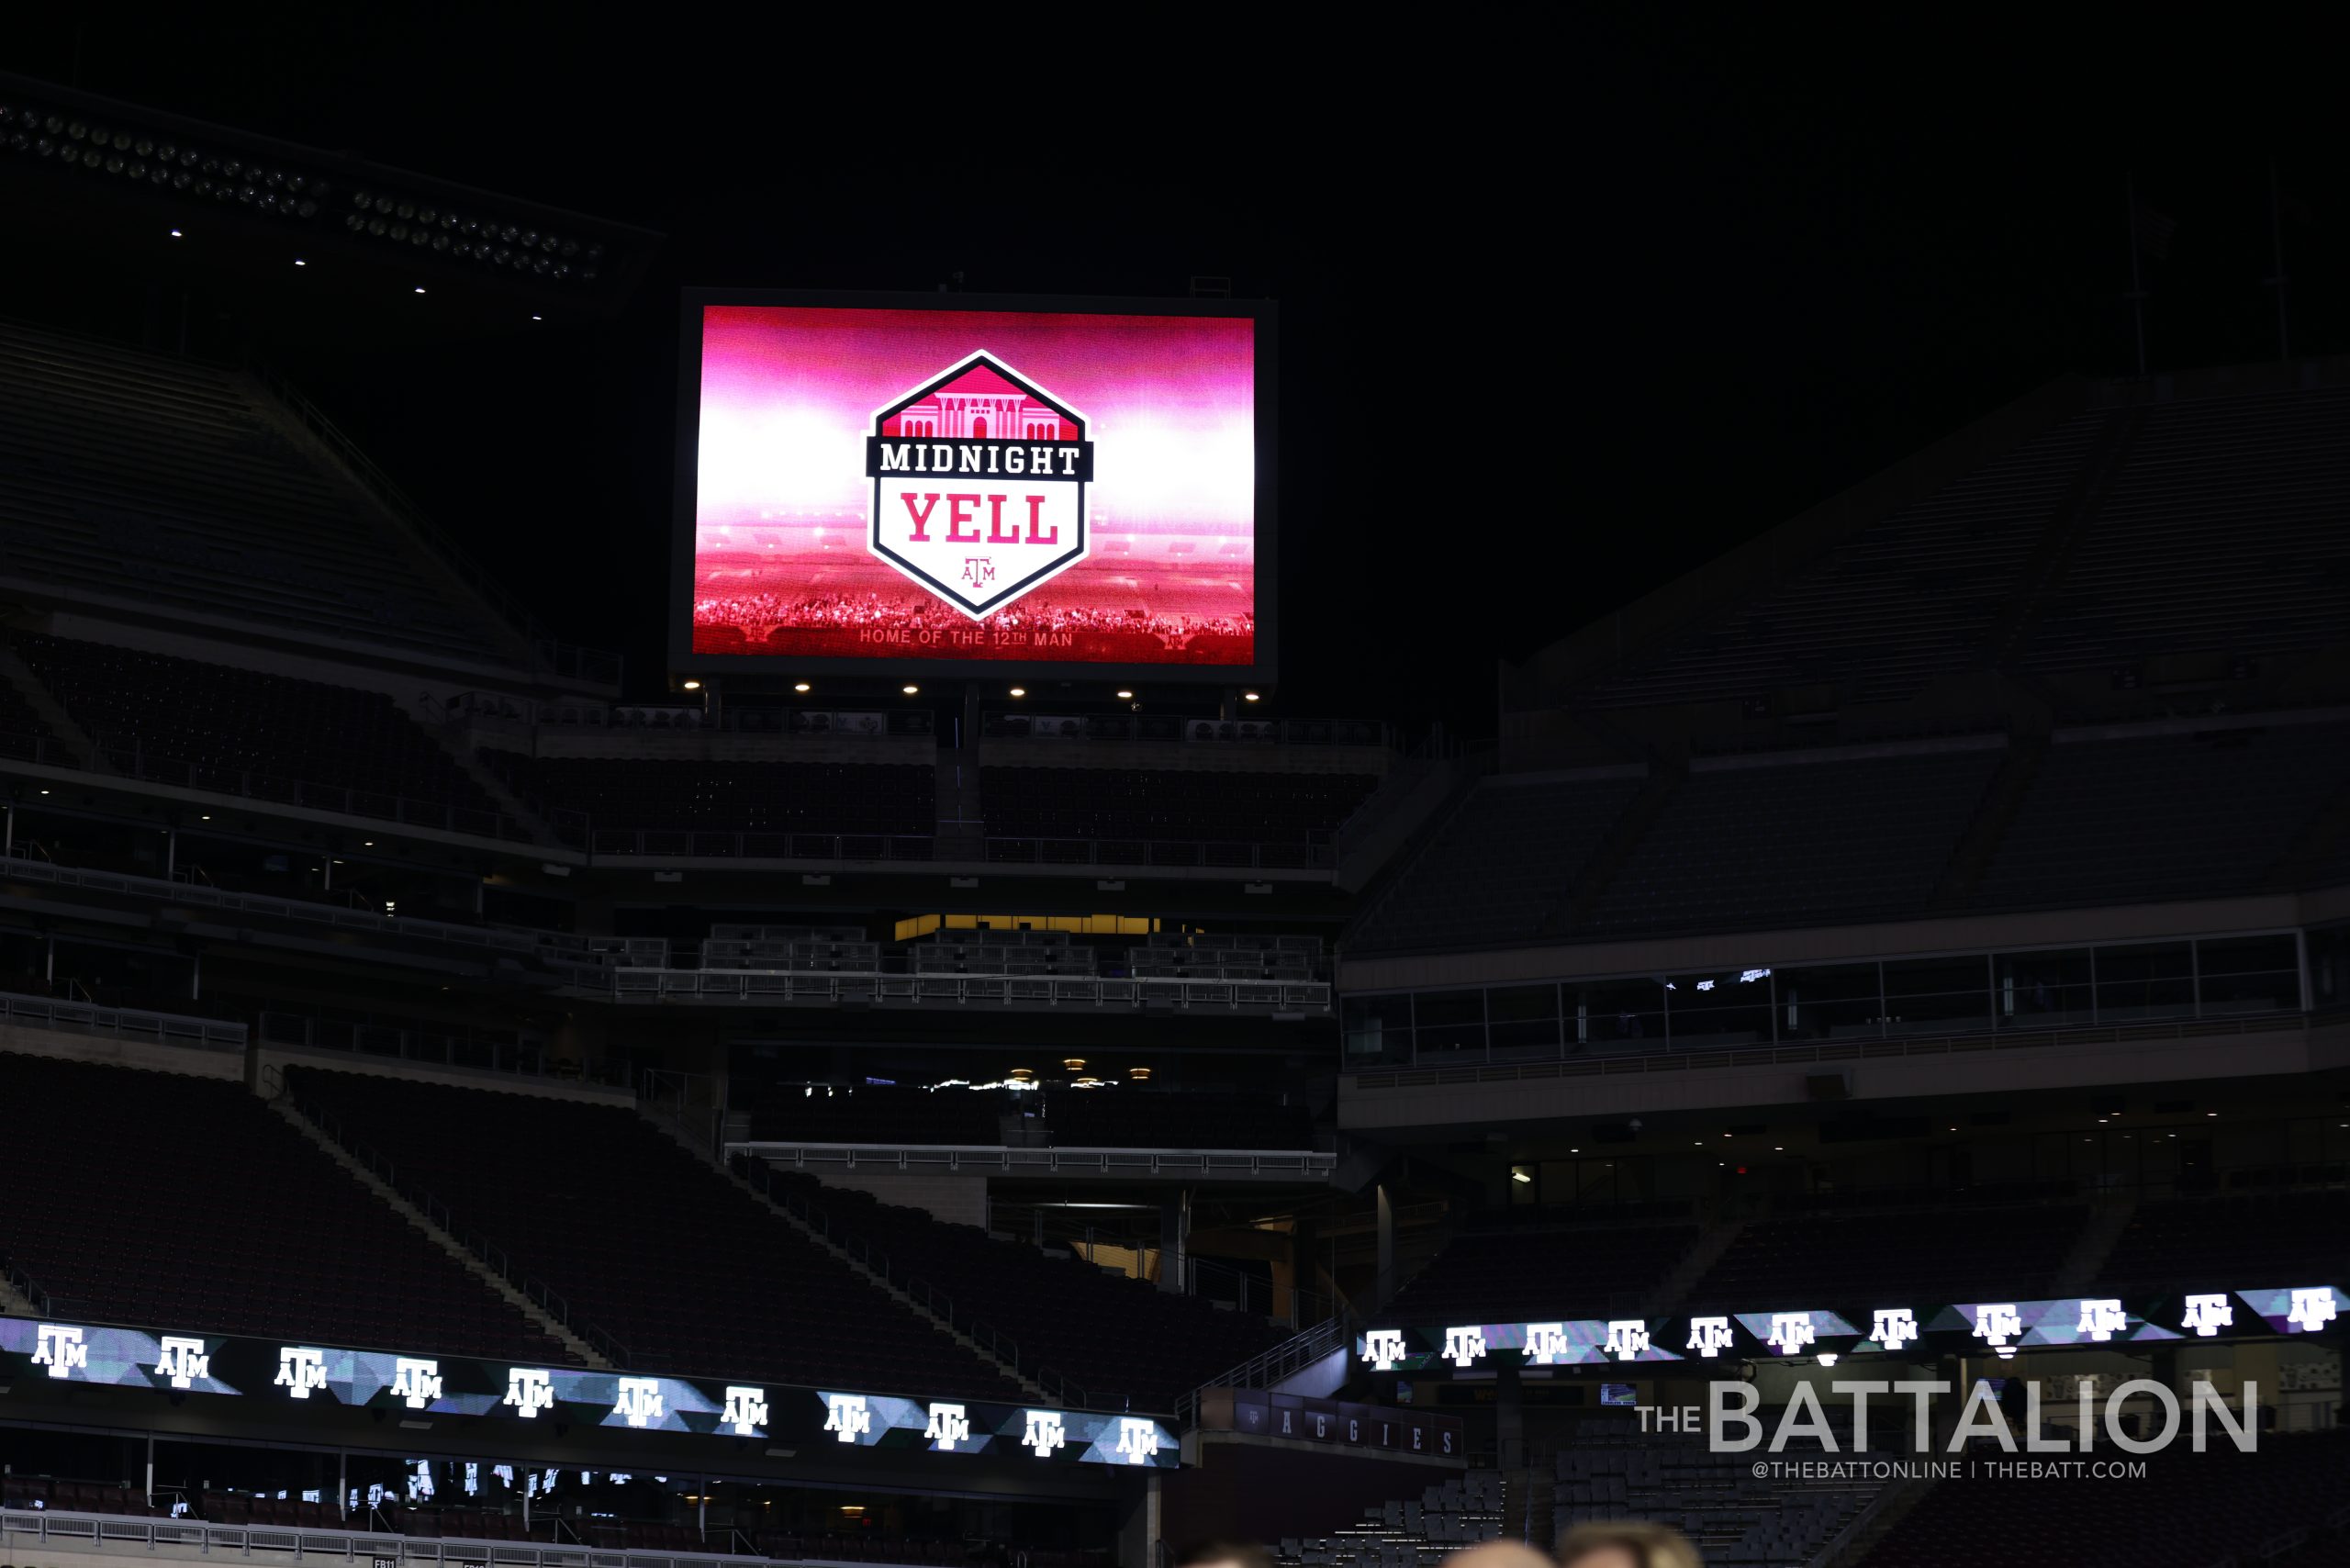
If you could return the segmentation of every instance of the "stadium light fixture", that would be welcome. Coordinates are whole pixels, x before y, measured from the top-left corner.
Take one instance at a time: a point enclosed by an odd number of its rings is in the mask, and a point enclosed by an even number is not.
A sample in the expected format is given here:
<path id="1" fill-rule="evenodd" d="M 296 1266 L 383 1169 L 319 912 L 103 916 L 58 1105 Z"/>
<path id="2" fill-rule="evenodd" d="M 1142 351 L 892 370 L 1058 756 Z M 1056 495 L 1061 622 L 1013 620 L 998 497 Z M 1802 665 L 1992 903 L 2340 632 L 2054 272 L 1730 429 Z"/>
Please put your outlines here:
<path id="1" fill-rule="evenodd" d="M 1124 700 L 1131 700 L 1135 695 L 1134 690 L 1122 689 L 1115 693 L 1118 699 Z"/>
<path id="2" fill-rule="evenodd" d="M 183 231 L 177 228 L 173 228 L 169 230 L 169 237 L 175 239 L 183 238 Z"/>
<path id="3" fill-rule="evenodd" d="M 806 694 L 811 690 L 811 683 L 804 681 L 795 683 L 793 689 L 796 693 Z"/>
<path id="4" fill-rule="evenodd" d="M 1245 691 L 1243 695 L 1243 700 L 1249 702 L 1256 702 L 1260 700 L 1260 694 L 1254 691 Z"/>
<path id="5" fill-rule="evenodd" d="M 918 685 L 912 683 L 908 683 L 901 688 L 902 693 L 909 696 L 917 695 L 920 689 Z"/>
<path id="6" fill-rule="evenodd" d="M 1026 692 L 1024 688 L 1016 686 L 1010 689 L 1009 695 L 1014 699 L 1025 698 Z"/>
<path id="7" fill-rule="evenodd" d="M 1512 1170 L 1512 1179 L 1514 1182 L 1524 1184 L 1531 1184 L 1533 1179 L 1529 1172 L 1522 1169 Z"/>
<path id="8" fill-rule="evenodd" d="M 686 691 L 699 691 L 701 688 L 701 682 L 697 679 L 687 679 L 681 683 L 681 689 Z"/>
<path id="9" fill-rule="evenodd" d="M 297 267 L 307 267 L 307 260 L 297 257 L 294 259 L 293 264 Z"/>

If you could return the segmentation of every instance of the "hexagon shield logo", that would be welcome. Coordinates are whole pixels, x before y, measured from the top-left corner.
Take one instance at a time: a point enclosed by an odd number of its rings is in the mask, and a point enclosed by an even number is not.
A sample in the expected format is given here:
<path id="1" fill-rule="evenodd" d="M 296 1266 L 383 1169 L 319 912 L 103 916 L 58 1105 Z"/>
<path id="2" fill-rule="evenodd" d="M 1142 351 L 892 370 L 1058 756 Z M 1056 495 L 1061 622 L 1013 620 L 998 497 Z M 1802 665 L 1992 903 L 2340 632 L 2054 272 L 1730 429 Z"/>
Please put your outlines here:
<path id="1" fill-rule="evenodd" d="M 872 554 L 975 621 L 1010 604 L 1080 561 L 1087 553 L 1086 491 L 1093 477 L 1094 444 L 1084 415 L 994 356 L 979 351 L 877 409 L 867 442 L 867 472 L 874 484 L 867 542 Z"/>

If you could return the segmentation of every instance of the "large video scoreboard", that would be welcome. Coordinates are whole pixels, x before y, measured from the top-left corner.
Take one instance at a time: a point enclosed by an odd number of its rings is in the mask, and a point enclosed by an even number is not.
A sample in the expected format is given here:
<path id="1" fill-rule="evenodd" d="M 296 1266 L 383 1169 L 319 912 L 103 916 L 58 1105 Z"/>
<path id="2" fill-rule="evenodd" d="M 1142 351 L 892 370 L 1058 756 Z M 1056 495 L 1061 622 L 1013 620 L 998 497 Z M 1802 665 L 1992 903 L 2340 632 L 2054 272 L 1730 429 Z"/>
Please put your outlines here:
<path id="1" fill-rule="evenodd" d="M 689 291 L 685 304 L 672 662 L 677 669 L 761 669 L 778 676 L 829 671 L 1262 681 L 1272 672 L 1272 342 L 1269 307 L 1247 302 L 1047 301 L 970 296 L 863 296 Z"/>

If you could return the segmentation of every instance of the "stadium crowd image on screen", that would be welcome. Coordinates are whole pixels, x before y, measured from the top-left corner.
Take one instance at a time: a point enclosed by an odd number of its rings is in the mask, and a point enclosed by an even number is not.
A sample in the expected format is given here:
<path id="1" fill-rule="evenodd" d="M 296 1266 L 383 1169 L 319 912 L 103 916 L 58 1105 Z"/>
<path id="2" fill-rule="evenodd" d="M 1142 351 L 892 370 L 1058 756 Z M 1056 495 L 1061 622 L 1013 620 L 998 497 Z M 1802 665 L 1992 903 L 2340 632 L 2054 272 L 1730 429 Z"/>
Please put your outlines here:
<path id="1" fill-rule="evenodd" d="M 1013 663 L 1092 674 L 1262 680 L 1271 674 L 1270 319 L 1255 302 L 1041 301 L 963 296 L 798 296 L 689 291 L 684 310 L 675 650 L 680 668 L 850 669 L 913 663 L 932 674 Z"/>

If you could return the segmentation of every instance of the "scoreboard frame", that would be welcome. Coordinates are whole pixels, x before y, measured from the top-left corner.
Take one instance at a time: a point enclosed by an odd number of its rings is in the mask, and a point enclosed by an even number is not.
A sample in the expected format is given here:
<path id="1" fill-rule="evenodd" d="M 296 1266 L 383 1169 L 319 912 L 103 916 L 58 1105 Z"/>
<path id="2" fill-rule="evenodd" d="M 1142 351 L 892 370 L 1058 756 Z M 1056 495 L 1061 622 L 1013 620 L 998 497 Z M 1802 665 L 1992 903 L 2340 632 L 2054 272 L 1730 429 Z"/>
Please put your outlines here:
<path id="1" fill-rule="evenodd" d="M 752 288 L 694 286 L 681 290 L 667 647 L 669 670 L 675 674 L 767 675 L 784 681 L 820 675 L 894 682 L 906 678 L 964 679 L 1010 684 L 1054 680 L 1119 685 L 1270 687 L 1277 678 L 1279 599 L 1277 309 L 1271 300 Z M 1254 503 L 1254 657 L 1247 666 L 914 656 L 809 657 L 760 654 L 697 654 L 691 645 L 698 503 L 704 310 L 713 306 L 1244 319 L 1253 325 Z"/>

